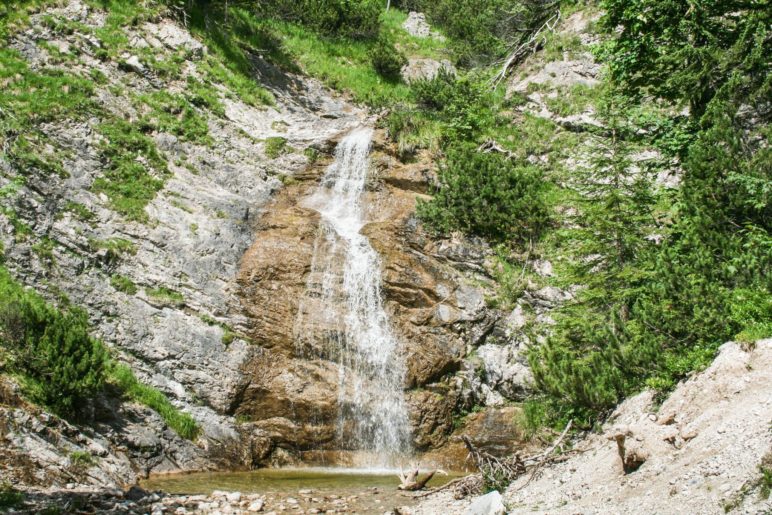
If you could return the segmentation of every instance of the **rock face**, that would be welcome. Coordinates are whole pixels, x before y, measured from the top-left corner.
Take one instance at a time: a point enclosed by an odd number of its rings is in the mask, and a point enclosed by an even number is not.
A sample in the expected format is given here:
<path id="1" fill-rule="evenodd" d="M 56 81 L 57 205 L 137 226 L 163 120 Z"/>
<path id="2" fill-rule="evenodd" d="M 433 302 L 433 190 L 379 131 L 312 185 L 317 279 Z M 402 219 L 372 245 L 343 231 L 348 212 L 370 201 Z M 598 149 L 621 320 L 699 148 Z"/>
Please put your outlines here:
<path id="1" fill-rule="evenodd" d="M 448 242 L 439 247 L 419 230 L 413 217 L 415 202 L 427 187 L 425 180 L 433 174 L 429 160 L 405 165 L 393 158 L 393 150 L 379 132 L 371 159 L 373 169 L 364 202 L 368 222 L 362 231 L 381 258 L 382 289 L 386 308 L 403 348 L 407 369 L 405 382 L 415 449 L 422 450 L 442 447 L 453 427 L 453 413 L 464 401 L 462 380 L 454 374 L 461 369 L 469 347 L 482 342 L 498 316 L 486 308 L 483 289 L 475 285 L 458 269 L 471 265 L 481 269 L 485 253 L 454 255 L 464 244 Z M 309 170 L 302 180 L 280 192 L 258 223 L 255 243 L 244 255 L 239 276 L 244 308 L 251 318 L 250 337 L 264 349 L 247 367 L 251 380 L 240 396 L 235 412 L 253 419 L 255 426 L 269 431 L 280 447 L 293 452 L 311 449 L 346 449 L 346 443 L 335 437 L 341 395 L 338 377 L 339 358 L 331 349 L 304 347 L 329 340 L 330 331 L 337 331 L 335 321 L 313 315 L 322 311 L 312 298 L 304 300 L 304 335 L 298 335 L 296 323 L 312 267 L 313 248 L 319 233 L 319 216 L 303 205 L 329 159 Z"/>
<path id="2" fill-rule="evenodd" d="M 116 399 L 100 398 L 95 408 L 109 416 L 97 414 L 97 423 L 87 432 L 26 403 L 19 395 L 18 387 L 9 381 L 0 379 L 0 449 L 0 476 L 14 484 L 39 484 L 51 488 L 62 488 L 73 483 L 104 488 L 120 488 L 133 484 L 137 476 L 144 477 L 151 471 L 178 471 L 180 463 L 203 469 L 211 464 L 202 450 L 191 445 L 165 426 L 158 414 L 140 405 L 119 403 Z"/>
<path id="3" fill-rule="evenodd" d="M 93 186 L 106 172 L 100 117 L 50 122 L 35 128 L 62 153 L 62 174 L 26 170 L 0 156 L 0 187 L 13 193 L 3 197 L 0 232 L 5 265 L 14 276 L 51 300 L 63 298 L 86 309 L 96 332 L 118 360 L 129 364 L 140 380 L 163 391 L 178 408 L 193 415 L 204 431 L 197 443 L 178 439 L 152 410 L 115 400 L 105 401 L 93 441 L 109 450 L 101 478 L 108 484 L 119 484 L 148 473 L 213 467 L 295 463 L 306 450 L 334 451 L 343 448 L 336 427 L 341 397 L 338 363 L 322 349 L 298 349 L 295 329 L 300 300 L 307 284 L 320 217 L 302 203 L 324 170 L 336 140 L 356 126 L 375 122 L 315 81 L 285 73 L 256 56 L 252 61 L 256 82 L 272 93 L 276 104 L 268 108 L 246 105 L 224 84 L 215 84 L 221 109 L 194 107 L 207 125 L 209 142 L 191 140 L 171 130 L 146 129 L 170 173 L 136 222 L 113 210 L 110 198 Z M 502 395 L 516 395 L 525 376 L 514 348 L 486 347 L 484 364 L 469 361 L 470 351 L 485 343 L 502 314 L 486 307 L 489 249 L 481 242 L 458 237 L 435 241 L 422 232 L 414 217 L 415 202 L 429 191 L 436 175 L 428 154 L 411 163 L 400 163 L 385 135 L 379 132 L 372 158 L 373 172 L 365 197 L 368 224 L 362 230 L 381 257 L 384 301 L 400 339 L 407 366 L 405 386 L 415 448 L 420 451 L 442 447 L 453 430 L 454 414 L 489 396 L 491 404 L 501 404 Z M 185 92 L 190 81 L 205 80 L 207 48 L 178 23 L 160 17 L 125 28 L 129 49 L 113 58 L 98 58 L 99 28 L 104 27 L 107 14 L 79 0 L 73 0 L 30 16 L 30 28 L 16 33 L 9 43 L 37 72 L 62 67 L 50 48 L 74 55 L 67 68 L 81 77 L 104 76 L 95 86 L 94 101 L 106 118 L 138 122 L 148 109 L 135 103 L 136 95 Z M 13 457 L 32 451 L 42 468 L 82 446 L 38 441 L 40 423 L 22 407 L 2 412 Z M 411 78 L 431 77 L 450 62 L 416 61 L 407 66 Z M 160 74 L 145 57 L 149 51 L 158 60 L 182 59 L 179 74 Z M 74 33 L 58 33 L 48 17 L 81 27 Z M 330 329 L 321 320 L 311 325 L 308 341 Z M 278 155 L 266 148 L 280 137 L 284 144 Z M 19 222 L 30 230 L 23 239 L 14 233 Z M 63 441 L 75 430 L 62 424 Z M 40 252 L 39 243 L 50 242 L 50 252 Z M 426 32 L 414 15 L 417 34 Z M 315 165 L 309 155 L 322 156 Z"/>
<path id="4" fill-rule="evenodd" d="M 65 149 L 61 175 L 21 169 L 0 157 L 0 189 L 22 176 L 25 182 L 3 199 L 4 215 L 0 215 L 0 235 L 6 266 L 18 279 L 51 298 L 65 296 L 74 304 L 86 308 L 97 333 L 141 379 L 165 392 L 178 407 L 193 414 L 205 432 L 199 443 L 178 442 L 186 451 L 175 450 L 163 435 L 165 430 L 152 414 L 120 409 L 119 413 L 130 433 L 127 445 L 141 447 L 149 472 L 203 467 L 207 462 L 202 456 L 227 460 L 239 443 L 240 429 L 231 415 L 248 383 L 242 370 L 261 356 L 261 349 L 246 338 L 247 318 L 242 312 L 236 280 L 241 258 L 254 239 L 253 222 L 282 182 L 278 179 L 303 171 L 309 159 L 301 152 L 310 146 L 323 148 L 328 140 L 360 122 L 363 113 L 334 96 L 317 82 L 284 74 L 259 59 L 255 59 L 256 80 L 272 92 L 277 104 L 269 109 L 243 104 L 221 84 L 223 113 L 219 114 L 200 108 L 197 113 L 206 120 L 211 144 L 191 142 L 173 134 L 157 131 L 151 135 L 171 173 L 161 190 L 145 208 L 148 221 L 129 221 L 111 209 L 108 197 L 93 190 L 94 182 L 105 174 L 99 118 L 50 123 L 37 128 L 58 148 Z M 189 81 L 202 78 L 199 61 L 207 49 L 174 21 L 162 20 L 126 29 L 130 44 L 153 49 L 158 59 L 170 57 L 177 49 L 186 55 L 180 76 L 162 77 L 130 53 L 115 60 L 96 60 L 93 49 L 101 43 L 90 32 L 104 25 L 105 13 L 74 0 L 31 17 L 31 28 L 14 35 L 10 44 L 37 70 L 56 68 L 52 55 L 36 41 L 53 40 L 81 56 L 70 65 L 72 72 L 86 76 L 99 70 L 107 79 L 96 87 L 95 101 L 111 115 L 136 122 L 140 115 L 132 95 L 184 91 Z M 84 34 L 57 34 L 45 20 L 48 16 L 82 24 Z M 265 138 L 282 137 L 287 143 L 284 154 L 273 158 L 265 154 Z M 16 238 L 9 212 L 30 229 L 27 239 Z M 40 241 L 52 242 L 51 253 L 44 255 L 34 249 Z M 131 289 L 120 288 L 116 276 L 133 285 Z M 281 324 L 277 322 L 274 334 L 280 346 Z"/>

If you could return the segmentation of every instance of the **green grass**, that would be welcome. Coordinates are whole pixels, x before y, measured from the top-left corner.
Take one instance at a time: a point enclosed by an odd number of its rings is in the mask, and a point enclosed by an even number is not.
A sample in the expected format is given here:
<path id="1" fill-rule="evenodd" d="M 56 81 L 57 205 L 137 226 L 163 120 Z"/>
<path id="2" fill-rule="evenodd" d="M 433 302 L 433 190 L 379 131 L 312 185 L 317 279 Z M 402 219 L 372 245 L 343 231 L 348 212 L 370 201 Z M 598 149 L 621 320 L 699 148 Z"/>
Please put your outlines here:
<path id="1" fill-rule="evenodd" d="M 117 290 L 121 292 L 125 293 L 129 295 L 133 295 L 137 293 L 138 289 L 133 281 L 127 277 L 118 274 L 111 276 L 110 282 L 111 286 Z"/>
<path id="2" fill-rule="evenodd" d="M 265 142 L 265 153 L 268 158 L 274 159 L 288 152 L 289 149 L 286 138 L 280 137 L 268 137 Z"/>
<path id="3" fill-rule="evenodd" d="M 169 427 L 182 437 L 193 441 L 200 433 L 200 428 L 196 422 L 189 414 L 179 411 L 162 392 L 152 387 L 140 383 L 129 367 L 121 364 L 114 364 L 108 375 L 109 381 L 118 386 L 129 398 L 146 406 L 157 412 Z"/>
<path id="4" fill-rule="evenodd" d="M 105 162 L 104 175 L 95 180 L 92 187 L 93 191 L 105 193 L 110 200 L 110 207 L 130 220 L 144 222 L 149 220 L 144 208 L 163 187 L 166 178 L 170 175 L 165 159 L 158 150 L 153 140 L 141 131 L 139 126 L 123 120 L 113 120 L 100 125 L 99 130 L 106 140 L 101 145 L 102 158 Z"/>
<path id="5" fill-rule="evenodd" d="M 73 214 L 76 219 L 82 222 L 93 224 L 96 220 L 96 216 L 88 207 L 83 204 L 73 201 L 67 201 L 63 209 Z"/>
<path id="6" fill-rule="evenodd" d="M 94 456 L 90 453 L 86 451 L 73 451 L 69 456 L 71 464 L 76 467 L 81 468 L 88 468 L 96 463 Z"/>
<path id="7" fill-rule="evenodd" d="M 241 83 L 245 76 L 251 81 L 252 67 L 248 53 L 263 54 L 274 63 L 290 71 L 300 71 L 319 79 L 332 88 L 349 93 L 355 101 L 378 107 L 409 101 L 409 89 L 405 84 L 390 82 L 380 77 L 372 67 L 370 52 L 376 42 L 365 40 L 354 40 L 342 37 L 325 37 L 306 27 L 284 21 L 259 19 L 246 9 L 231 8 L 228 13 L 227 30 L 213 20 L 207 25 L 204 21 L 204 13 L 195 9 L 191 13 L 191 27 L 209 46 L 217 60 L 206 59 L 204 69 L 209 79 L 222 82 L 248 103 L 266 103 L 267 98 L 258 98 L 263 102 L 248 102 L 254 95 Z M 445 58 L 444 43 L 432 38 L 417 38 L 409 35 L 401 26 L 407 16 L 396 8 L 382 14 L 382 32 L 395 42 L 396 46 L 409 57 Z"/>
<path id="8" fill-rule="evenodd" d="M 103 240 L 93 239 L 89 240 L 89 245 L 92 249 L 97 250 L 102 249 L 106 250 L 117 257 L 121 257 L 127 255 L 135 255 L 137 252 L 137 246 L 129 240 L 115 237 Z"/>
<path id="9" fill-rule="evenodd" d="M 151 111 L 140 119 L 139 124 L 145 132 L 149 130 L 169 133 L 177 136 L 182 140 L 211 146 L 212 140 L 208 132 L 208 124 L 205 116 L 199 113 L 184 95 L 176 95 L 164 90 L 150 93 L 138 95 L 137 100 L 140 104 L 148 107 Z"/>
<path id="10" fill-rule="evenodd" d="M 42 124 L 64 119 L 76 121 L 85 119 L 98 111 L 93 99 L 95 89 L 89 80 L 68 73 L 60 69 L 45 69 L 33 71 L 23 57 L 16 51 L 10 48 L 0 48 L 0 109 L 0 146 L 6 159 L 23 174 L 27 175 L 36 172 L 46 175 L 67 176 L 62 164 L 63 153 L 38 127 Z"/>
<path id="11" fill-rule="evenodd" d="M 174 305 L 184 305 L 185 300 L 182 294 L 174 290 L 167 287 L 162 286 L 157 288 L 146 288 L 145 293 L 150 297 L 161 302 Z"/>

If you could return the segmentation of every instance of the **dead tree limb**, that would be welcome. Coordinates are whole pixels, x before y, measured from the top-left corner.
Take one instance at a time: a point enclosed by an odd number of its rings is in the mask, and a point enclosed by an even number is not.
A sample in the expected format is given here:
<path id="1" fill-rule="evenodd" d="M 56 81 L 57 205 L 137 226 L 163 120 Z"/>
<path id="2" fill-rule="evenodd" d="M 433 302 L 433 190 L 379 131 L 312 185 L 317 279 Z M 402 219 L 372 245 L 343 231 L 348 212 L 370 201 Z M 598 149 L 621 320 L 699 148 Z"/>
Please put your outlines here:
<path id="1" fill-rule="evenodd" d="M 546 41 L 546 33 L 554 30 L 561 18 L 561 13 L 559 9 L 554 16 L 551 17 L 537 30 L 533 34 L 529 39 L 515 48 L 507 57 L 498 73 L 491 79 L 491 83 L 494 88 L 508 75 L 510 68 L 517 64 L 530 54 L 534 53 L 542 47 Z"/>
<path id="2" fill-rule="evenodd" d="M 502 154 L 510 158 L 516 157 L 516 154 L 504 148 L 496 141 L 492 139 L 488 139 L 478 147 L 477 152 L 488 153 L 494 152 Z"/>
<path id="3" fill-rule="evenodd" d="M 460 499 L 468 496 L 482 494 L 484 485 L 508 484 L 523 475 L 530 472 L 530 476 L 527 483 L 546 465 L 566 460 L 566 454 L 563 450 L 562 446 L 572 427 L 572 421 L 569 421 L 559 437 L 543 452 L 524 458 L 518 453 L 505 458 L 498 458 L 480 449 L 476 448 L 469 437 L 465 435 L 460 436 L 479 472 L 455 479 L 439 487 L 410 496 L 414 498 L 423 498 L 444 491 L 452 489 L 455 498 Z M 418 472 L 417 466 L 416 470 L 405 474 L 400 472 L 400 478 L 403 484 L 399 489 L 412 491 L 413 489 L 402 487 L 406 484 L 416 483 Z M 554 454 L 557 450 L 561 450 L 561 454 Z M 421 488 L 427 483 L 427 477 Z"/>
<path id="4" fill-rule="evenodd" d="M 424 477 L 420 479 L 418 478 L 419 474 L 419 470 L 416 466 L 416 470 L 412 470 L 407 473 L 400 471 L 399 476 L 401 484 L 398 487 L 399 490 L 408 491 L 415 491 L 422 490 L 431 479 L 438 473 L 447 475 L 447 472 L 437 469 L 431 471 Z"/>

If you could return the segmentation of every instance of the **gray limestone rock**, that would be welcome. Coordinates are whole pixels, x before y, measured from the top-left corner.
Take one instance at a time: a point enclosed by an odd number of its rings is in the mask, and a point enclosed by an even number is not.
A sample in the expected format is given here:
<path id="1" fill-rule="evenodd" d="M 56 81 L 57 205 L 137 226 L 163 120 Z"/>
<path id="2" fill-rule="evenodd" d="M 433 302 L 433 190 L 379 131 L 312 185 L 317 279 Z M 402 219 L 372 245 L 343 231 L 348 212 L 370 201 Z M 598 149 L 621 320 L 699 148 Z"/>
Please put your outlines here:
<path id="1" fill-rule="evenodd" d="M 409 83 L 418 80 L 423 80 L 435 78 L 441 69 L 455 75 L 457 71 L 450 61 L 444 59 L 440 61 L 427 58 L 409 58 L 407 63 L 402 69 L 401 74 L 404 81 Z"/>
<path id="2" fill-rule="evenodd" d="M 423 38 L 429 37 L 431 33 L 431 29 L 426 19 L 425 14 L 418 12 L 411 11 L 403 25 L 403 28 L 410 34 L 416 37 Z"/>
<path id="3" fill-rule="evenodd" d="M 493 491 L 477 498 L 469 505 L 464 515 L 504 515 L 506 511 L 501 494 L 497 491 Z"/>

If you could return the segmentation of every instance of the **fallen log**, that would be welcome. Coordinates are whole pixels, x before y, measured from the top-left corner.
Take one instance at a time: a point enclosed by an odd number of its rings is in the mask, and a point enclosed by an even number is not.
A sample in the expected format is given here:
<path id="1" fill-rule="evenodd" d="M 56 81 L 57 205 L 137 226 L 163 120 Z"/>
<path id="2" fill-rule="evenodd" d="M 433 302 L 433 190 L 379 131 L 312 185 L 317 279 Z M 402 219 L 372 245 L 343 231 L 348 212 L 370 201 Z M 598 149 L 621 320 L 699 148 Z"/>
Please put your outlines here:
<path id="1" fill-rule="evenodd" d="M 419 478 L 419 470 L 417 466 L 414 471 L 412 470 L 405 474 L 403 471 L 400 471 L 399 476 L 401 484 L 398 487 L 399 490 L 406 491 L 415 491 L 422 490 L 426 485 L 434 476 L 435 474 L 439 473 L 447 475 L 447 472 L 437 469 L 430 471 L 427 475 L 420 479 Z"/>

